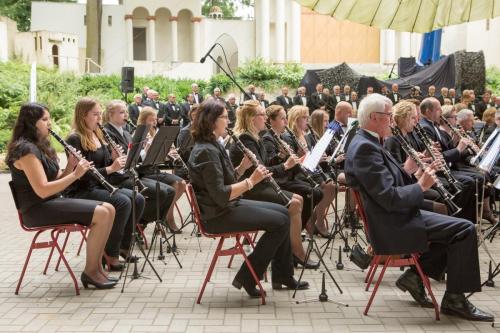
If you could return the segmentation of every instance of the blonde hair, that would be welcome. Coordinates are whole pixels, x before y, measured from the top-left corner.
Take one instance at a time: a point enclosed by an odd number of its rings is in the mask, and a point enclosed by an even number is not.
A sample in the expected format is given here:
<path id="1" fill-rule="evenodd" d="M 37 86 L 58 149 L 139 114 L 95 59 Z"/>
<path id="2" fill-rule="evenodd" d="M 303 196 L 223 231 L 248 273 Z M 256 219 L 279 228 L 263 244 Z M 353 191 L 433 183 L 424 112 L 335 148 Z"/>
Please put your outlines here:
<path id="1" fill-rule="evenodd" d="M 299 105 L 294 105 L 288 112 L 288 126 L 296 135 L 297 133 L 297 128 L 296 123 L 299 118 L 303 116 L 309 116 L 309 111 L 308 107 Z"/>
<path id="2" fill-rule="evenodd" d="M 87 151 L 96 151 L 97 147 L 93 139 L 92 132 L 88 128 L 85 122 L 85 118 L 87 115 L 98 103 L 95 99 L 88 97 L 82 98 L 76 103 L 72 127 L 74 132 L 80 136 L 81 144 L 82 148 Z M 104 141 L 102 132 L 98 126 L 94 132 L 98 139 L 102 142 Z"/>
<path id="3" fill-rule="evenodd" d="M 260 106 L 259 102 L 254 100 L 247 100 L 237 109 L 236 114 L 236 121 L 234 129 L 234 133 L 238 136 L 246 132 L 250 133 L 255 139 L 259 139 L 258 135 L 258 131 L 255 127 L 253 123 L 253 119 L 257 116 L 257 111 Z"/>
<path id="4" fill-rule="evenodd" d="M 414 103 L 406 101 L 403 100 L 393 106 L 394 121 L 396 122 L 397 126 L 401 128 L 403 124 L 410 116 L 412 111 L 416 111 L 416 106 Z"/>
<path id="5" fill-rule="evenodd" d="M 111 115 L 112 114 L 122 108 L 126 110 L 126 103 L 121 100 L 111 100 L 106 106 L 106 108 L 103 114 L 103 123 L 108 123 Z"/>
<path id="6" fill-rule="evenodd" d="M 453 112 L 456 111 L 455 107 L 451 105 L 443 105 L 442 108 L 442 116 L 446 118 Z"/>
<path id="7" fill-rule="evenodd" d="M 494 124 L 495 122 L 495 115 L 497 111 L 495 107 L 488 107 L 484 112 L 482 117 L 482 121 L 486 122 L 486 124 Z"/>
<path id="8" fill-rule="evenodd" d="M 279 105 L 270 105 L 266 110 L 267 117 L 270 119 L 275 120 L 281 111 L 282 110 L 284 110 L 283 106 Z"/>
<path id="9" fill-rule="evenodd" d="M 314 132 L 315 133 L 311 133 L 316 136 L 318 134 L 319 138 L 315 138 L 318 140 L 321 136 L 322 137 L 325 131 L 325 129 L 323 123 L 324 118 L 325 114 L 327 117 L 329 116 L 327 112 L 323 110 L 316 110 L 311 114 L 310 121 L 310 125 Z"/>
<path id="10" fill-rule="evenodd" d="M 152 116 L 156 116 L 156 110 L 151 107 L 147 106 L 142 108 L 139 114 L 137 122 L 137 125 L 146 125 L 146 121 L 148 117 Z M 152 125 L 149 130 L 149 134 L 153 137 L 156 132 L 155 128 Z"/>

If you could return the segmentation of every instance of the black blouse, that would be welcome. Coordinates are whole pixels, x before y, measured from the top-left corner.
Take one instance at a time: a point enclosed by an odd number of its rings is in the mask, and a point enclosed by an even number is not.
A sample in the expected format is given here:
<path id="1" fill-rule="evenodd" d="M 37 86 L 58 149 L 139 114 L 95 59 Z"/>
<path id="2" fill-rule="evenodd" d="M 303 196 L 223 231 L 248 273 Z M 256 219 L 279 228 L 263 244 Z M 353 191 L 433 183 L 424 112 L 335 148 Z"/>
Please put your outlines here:
<path id="1" fill-rule="evenodd" d="M 191 183 L 195 191 L 199 207 L 204 220 L 209 220 L 224 214 L 231 207 L 236 205 L 238 200 L 229 200 L 231 192 L 231 185 L 236 182 L 235 171 L 230 159 L 222 145 L 217 142 L 196 142 L 191 153 L 188 163 Z"/>
<path id="2" fill-rule="evenodd" d="M 59 194 L 54 195 L 44 199 L 40 198 L 33 189 L 24 171 L 17 169 L 14 165 L 14 163 L 25 155 L 32 154 L 36 156 L 41 162 L 45 172 L 48 181 L 52 181 L 56 179 L 59 172 L 58 160 L 53 160 L 47 156 L 33 143 L 24 139 L 21 139 L 16 142 L 16 146 L 13 150 L 13 154 L 8 161 L 8 165 L 10 169 L 13 183 L 16 190 L 17 197 L 21 212 L 24 213 L 31 207 L 42 202 L 52 199 L 59 196 Z"/>

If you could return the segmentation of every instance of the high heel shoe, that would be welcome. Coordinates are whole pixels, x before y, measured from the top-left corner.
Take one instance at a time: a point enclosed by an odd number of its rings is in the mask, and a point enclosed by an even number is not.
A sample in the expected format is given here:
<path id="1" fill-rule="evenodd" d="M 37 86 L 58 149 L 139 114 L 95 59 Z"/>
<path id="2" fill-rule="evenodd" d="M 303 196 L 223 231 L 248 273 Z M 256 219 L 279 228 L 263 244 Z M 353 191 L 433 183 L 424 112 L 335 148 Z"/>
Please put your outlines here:
<path id="1" fill-rule="evenodd" d="M 332 237 L 330 235 L 327 231 L 326 233 L 321 231 L 315 226 L 314 227 L 314 234 L 320 235 L 320 236 L 324 238 L 329 239 Z"/>
<path id="2" fill-rule="evenodd" d="M 298 267 L 299 264 L 307 269 L 318 269 L 320 265 L 320 262 L 315 262 L 310 259 L 308 259 L 307 263 L 303 263 L 305 262 L 294 255 L 293 257 L 294 267 Z"/>
<path id="3" fill-rule="evenodd" d="M 233 281 L 232 284 L 235 288 L 240 289 L 243 287 L 247 293 L 251 298 L 257 298 L 261 297 L 261 290 L 256 287 L 255 285 L 251 285 L 242 281 L 236 276 Z M 264 292 L 264 296 L 266 296 L 265 290 Z"/>
<path id="4" fill-rule="evenodd" d="M 102 264 L 104 269 L 106 269 L 106 265 L 108 267 L 108 271 L 111 271 L 120 272 L 124 269 L 124 265 L 121 263 L 115 264 L 111 264 L 111 262 L 112 258 L 109 256 L 105 254 L 104 254 L 102 258 Z"/>
<path id="5" fill-rule="evenodd" d="M 120 257 L 122 257 L 126 262 L 131 263 L 135 263 L 139 261 L 139 257 L 138 257 L 134 255 L 129 255 L 125 252 L 120 251 Z"/>
<path id="6" fill-rule="evenodd" d="M 93 280 L 84 272 L 82 272 L 81 275 L 81 281 L 85 289 L 88 289 L 88 286 L 91 285 L 95 286 L 98 289 L 109 289 L 114 287 L 117 283 L 117 282 L 108 280 L 108 282 L 100 283 Z"/>

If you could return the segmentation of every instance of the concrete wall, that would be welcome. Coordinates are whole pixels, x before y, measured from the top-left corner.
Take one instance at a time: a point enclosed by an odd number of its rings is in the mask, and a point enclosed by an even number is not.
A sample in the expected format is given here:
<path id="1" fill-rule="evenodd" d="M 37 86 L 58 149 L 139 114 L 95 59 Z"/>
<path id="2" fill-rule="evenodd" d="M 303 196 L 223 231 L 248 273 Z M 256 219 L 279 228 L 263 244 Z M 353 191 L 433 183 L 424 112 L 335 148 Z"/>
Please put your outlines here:
<path id="1" fill-rule="evenodd" d="M 17 31 L 17 23 L 9 18 L 8 17 L 0 16 L 0 61 L 6 61 L 10 58 L 14 56 L 15 43 L 15 39 Z"/>

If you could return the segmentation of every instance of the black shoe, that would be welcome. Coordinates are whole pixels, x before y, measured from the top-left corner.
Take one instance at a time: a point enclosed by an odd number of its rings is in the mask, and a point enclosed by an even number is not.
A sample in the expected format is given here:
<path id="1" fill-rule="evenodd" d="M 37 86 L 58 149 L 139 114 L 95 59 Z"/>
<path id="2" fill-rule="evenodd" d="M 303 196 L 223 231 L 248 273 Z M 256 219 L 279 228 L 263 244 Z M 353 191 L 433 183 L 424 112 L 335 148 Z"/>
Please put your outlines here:
<path id="1" fill-rule="evenodd" d="M 108 264 L 103 256 L 102 262 L 103 268 L 107 268 L 106 267 L 107 264 L 109 267 L 109 271 L 117 272 L 121 272 L 124 268 L 125 267 L 124 264 L 120 263 L 116 264 Z"/>
<path id="2" fill-rule="evenodd" d="M 232 284 L 235 288 L 240 289 L 243 287 L 247 293 L 251 298 L 260 298 L 261 296 L 261 290 L 256 287 L 254 281 L 250 282 L 251 283 L 241 281 L 238 277 L 237 275 L 233 280 Z M 266 295 L 264 291 L 264 296 Z"/>
<path id="3" fill-rule="evenodd" d="M 272 288 L 275 290 L 287 289 L 300 290 L 308 289 L 310 284 L 306 281 L 301 281 L 300 283 L 292 277 L 289 278 L 279 279 L 277 279 L 272 281 Z M 285 287 L 287 288 L 283 288 L 283 284 Z"/>
<path id="4" fill-rule="evenodd" d="M 397 287 L 404 292 L 408 291 L 414 299 L 421 307 L 428 308 L 433 308 L 434 306 L 432 302 L 426 294 L 424 286 L 420 276 L 411 269 L 408 269 L 400 276 L 396 282 Z"/>
<path id="5" fill-rule="evenodd" d="M 120 255 L 126 262 L 131 263 L 135 263 L 139 261 L 139 257 L 138 257 L 134 255 L 131 256 L 126 254 L 126 252 L 120 252 Z"/>
<path id="6" fill-rule="evenodd" d="M 315 262 L 310 259 L 306 262 L 308 263 L 303 263 L 305 262 L 294 255 L 293 257 L 294 267 L 297 267 L 298 265 L 305 266 L 306 269 L 318 269 L 320 265 L 320 262 Z"/>
<path id="7" fill-rule="evenodd" d="M 91 285 L 95 286 L 98 289 L 109 289 L 114 287 L 117 283 L 118 282 L 112 281 L 105 282 L 103 283 L 99 283 L 93 280 L 84 272 L 82 272 L 81 277 L 81 281 L 85 289 L 88 289 L 88 286 Z"/>
<path id="8" fill-rule="evenodd" d="M 441 304 L 441 313 L 448 315 L 456 316 L 465 319 L 474 321 L 494 322 L 494 316 L 481 310 L 476 307 L 462 294 L 457 294 L 445 292 Z"/>
<path id="9" fill-rule="evenodd" d="M 327 239 L 330 239 L 331 237 L 330 233 L 326 232 L 324 232 L 320 231 L 315 225 L 314 230 L 314 234 L 315 234 Z"/>

